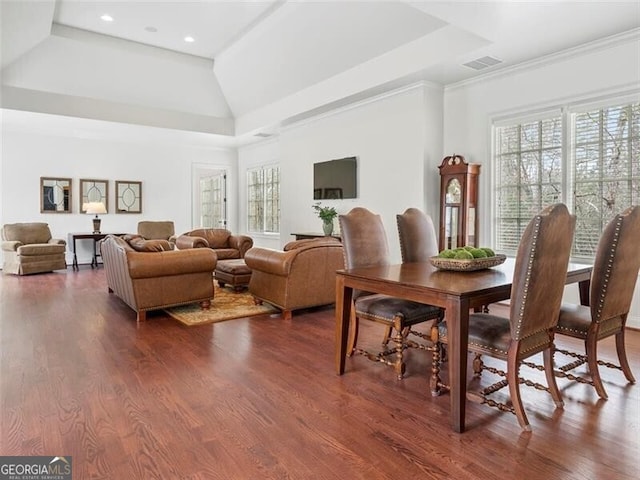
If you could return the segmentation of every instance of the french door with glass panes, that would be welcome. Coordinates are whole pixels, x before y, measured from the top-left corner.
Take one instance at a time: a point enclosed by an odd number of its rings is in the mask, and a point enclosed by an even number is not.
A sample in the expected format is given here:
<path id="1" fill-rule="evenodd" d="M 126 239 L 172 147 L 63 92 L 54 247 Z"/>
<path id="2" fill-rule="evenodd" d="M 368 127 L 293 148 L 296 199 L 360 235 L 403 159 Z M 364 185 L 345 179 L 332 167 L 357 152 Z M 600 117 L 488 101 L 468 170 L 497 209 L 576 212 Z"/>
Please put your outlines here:
<path id="1" fill-rule="evenodd" d="M 227 213 L 226 172 L 221 170 L 199 171 L 197 182 L 198 188 L 198 192 L 194 218 L 198 222 L 195 226 L 203 228 L 227 228 Z"/>

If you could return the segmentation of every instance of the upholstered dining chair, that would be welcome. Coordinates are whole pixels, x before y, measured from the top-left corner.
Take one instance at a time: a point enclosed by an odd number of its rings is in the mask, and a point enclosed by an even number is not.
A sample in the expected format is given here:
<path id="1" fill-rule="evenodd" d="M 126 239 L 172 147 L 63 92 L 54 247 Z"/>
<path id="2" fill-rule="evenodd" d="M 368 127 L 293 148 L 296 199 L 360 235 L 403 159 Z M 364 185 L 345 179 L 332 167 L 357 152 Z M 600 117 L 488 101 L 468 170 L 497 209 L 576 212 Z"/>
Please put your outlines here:
<path id="1" fill-rule="evenodd" d="M 403 351 L 410 346 L 420 347 L 406 338 L 410 327 L 419 323 L 442 319 L 441 309 L 432 306 L 380 294 L 371 294 L 367 292 L 355 291 L 353 296 L 352 313 L 352 324 L 353 332 L 351 353 L 359 353 L 371 360 L 394 367 L 398 379 L 402 379 L 406 369 Z M 390 260 L 388 242 L 381 217 L 362 207 L 356 207 L 346 214 L 339 216 L 346 268 L 390 265 Z M 357 348 L 359 319 L 374 321 L 392 329 L 391 339 L 394 346 L 376 354 Z"/>
<path id="2" fill-rule="evenodd" d="M 416 208 L 408 208 L 401 214 L 396 214 L 396 219 L 401 253 L 402 263 L 424 262 L 428 262 L 429 258 L 438 254 L 438 242 L 433 222 L 430 216 L 429 216 L 421 210 Z M 432 347 L 431 336 L 414 330 L 409 330 L 409 333 L 418 336 L 427 341 Z M 391 332 L 391 327 L 387 327 L 387 331 L 385 337 L 385 345 L 390 338 Z M 442 320 L 445 311 L 441 309 L 441 315 L 438 320 Z"/>
<path id="3" fill-rule="evenodd" d="M 569 214 L 565 204 L 556 204 L 546 208 L 534 217 L 527 226 L 521 238 L 516 257 L 511 292 L 510 313 L 508 318 L 488 313 L 472 313 L 469 318 L 468 351 L 504 360 L 507 364 L 507 372 L 483 364 L 481 368 L 505 378 L 504 380 L 484 388 L 479 392 L 468 392 L 468 397 L 503 411 L 509 411 L 515 414 L 522 429 L 527 431 L 531 430 L 521 399 L 519 385 L 526 382 L 519 375 L 520 364 L 527 358 L 538 353 L 543 352 L 544 368 L 548 387 L 526 380 L 527 384 L 550 393 L 557 407 L 562 407 L 563 403 L 555 378 L 553 367 L 553 352 L 554 330 L 558 320 L 575 225 L 575 217 Z M 440 349 L 436 348 L 433 354 L 432 377 L 432 391 L 434 385 L 440 385 L 439 373 Z M 512 405 L 498 402 L 488 396 L 506 386 L 508 387 Z M 441 322 L 436 341 L 446 343 L 447 339 L 446 322 Z"/>
<path id="4" fill-rule="evenodd" d="M 584 340 L 585 354 L 558 349 L 555 350 L 578 360 L 558 367 L 556 375 L 594 386 L 598 395 L 604 399 L 608 398 L 600 376 L 598 365 L 622 370 L 627 380 L 632 383 L 636 383 L 625 352 L 625 327 L 640 266 L 640 256 L 638 252 L 638 243 L 640 239 L 640 206 L 633 206 L 613 218 L 606 226 L 598 243 L 590 284 L 590 306 L 563 304 L 561 308 L 556 333 Z M 597 359 L 597 347 L 599 340 L 615 335 L 617 355 L 620 365 L 615 365 Z M 591 379 L 566 372 L 586 363 Z"/>

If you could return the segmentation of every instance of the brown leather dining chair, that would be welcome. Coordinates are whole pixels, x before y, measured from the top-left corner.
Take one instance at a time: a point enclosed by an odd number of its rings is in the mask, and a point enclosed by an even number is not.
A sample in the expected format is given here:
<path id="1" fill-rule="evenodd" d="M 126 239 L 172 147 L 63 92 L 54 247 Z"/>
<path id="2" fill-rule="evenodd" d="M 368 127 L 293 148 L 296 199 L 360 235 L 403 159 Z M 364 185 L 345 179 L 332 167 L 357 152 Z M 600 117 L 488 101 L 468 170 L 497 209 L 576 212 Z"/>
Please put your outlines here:
<path id="1" fill-rule="evenodd" d="M 421 348 L 418 344 L 407 339 L 408 332 L 413 325 L 442 318 L 442 310 L 436 307 L 386 295 L 355 291 L 353 296 L 352 315 L 352 326 L 353 330 L 350 354 L 357 353 L 364 355 L 368 359 L 394 367 L 398 379 L 402 379 L 405 372 L 404 350 L 410 346 Z M 388 243 L 381 217 L 362 207 L 356 207 L 346 214 L 339 216 L 342 240 L 344 246 L 345 266 L 348 269 L 360 267 L 390 265 L 390 259 Z M 381 323 L 392 330 L 390 337 L 393 347 L 378 353 L 373 353 L 357 348 L 358 328 L 360 319 Z"/>
<path id="2" fill-rule="evenodd" d="M 429 258 L 438 254 L 438 242 L 433 222 L 431 218 L 421 210 L 416 208 L 408 208 L 401 214 L 397 214 L 396 219 L 401 253 L 402 263 L 424 262 L 428 262 Z M 430 334 L 426 334 L 410 329 L 409 333 L 428 341 L 429 345 L 433 347 Z M 385 342 L 390 338 L 391 332 L 391 328 L 387 327 Z M 440 316 L 436 321 L 441 321 L 444 317 L 444 310 L 440 309 Z"/>
<path id="3" fill-rule="evenodd" d="M 640 239 L 640 206 L 634 206 L 615 216 L 606 226 L 598 243 L 590 284 L 590 306 L 563 304 L 561 308 L 556 333 L 583 340 L 585 345 L 585 354 L 559 349 L 555 351 L 578 359 L 557 368 L 557 375 L 594 386 L 598 395 L 604 399 L 608 398 L 600 376 L 598 365 L 622 370 L 627 380 L 632 383 L 636 383 L 625 352 L 625 327 L 640 266 L 640 256 L 638 252 L 638 243 Z M 620 366 L 598 360 L 597 347 L 599 341 L 614 335 Z M 586 363 L 591 379 L 566 372 Z"/>
<path id="4" fill-rule="evenodd" d="M 507 372 L 483 364 L 481 368 L 499 376 L 504 379 L 477 392 L 468 391 L 468 398 L 515 414 L 522 429 L 526 431 L 531 430 L 522 402 L 519 385 L 525 381 L 519 377 L 519 369 L 523 360 L 538 353 L 543 352 L 544 367 L 548 387 L 527 380 L 527 384 L 549 392 L 558 408 L 564 404 L 557 386 L 553 369 L 553 349 L 554 333 L 562 299 L 575 224 L 575 217 L 570 215 L 565 204 L 556 204 L 544 209 L 529 222 L 521 238 L 516 257 L 511 292 L 510 312 L 508 318 L 488 313 L 472 313 L 469 318 L 468 351 L 507 361 Z M 432 377 L 432 391 L 434 385 L 441 385 L 439 377 L 440 349 L 436 347 L 433 354 Z M 498 402 L 488 396 L 507 385 L 512 405 Z M 437 341 L 447 343 L 446 322 L 442 322 L 438 329 Z"/>

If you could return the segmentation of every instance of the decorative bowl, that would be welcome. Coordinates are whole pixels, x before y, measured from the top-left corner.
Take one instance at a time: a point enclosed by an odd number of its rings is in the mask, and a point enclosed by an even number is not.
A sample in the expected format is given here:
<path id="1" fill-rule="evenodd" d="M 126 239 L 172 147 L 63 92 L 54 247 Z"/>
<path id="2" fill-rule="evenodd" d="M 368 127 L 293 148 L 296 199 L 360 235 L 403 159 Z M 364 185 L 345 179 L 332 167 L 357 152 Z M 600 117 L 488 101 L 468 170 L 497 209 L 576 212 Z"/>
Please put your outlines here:
<path id="1" fill-rule="evenodd" d="M 444 258 L 436 256 L 430 258 L 431 263 L 436 267 L 443 270 L 459 271 L 466 272 L 485 269 L 500 265 L 506 260 L 506 255 L 498 254 L 496 256 L 485 258 L 463 259 Z"/>

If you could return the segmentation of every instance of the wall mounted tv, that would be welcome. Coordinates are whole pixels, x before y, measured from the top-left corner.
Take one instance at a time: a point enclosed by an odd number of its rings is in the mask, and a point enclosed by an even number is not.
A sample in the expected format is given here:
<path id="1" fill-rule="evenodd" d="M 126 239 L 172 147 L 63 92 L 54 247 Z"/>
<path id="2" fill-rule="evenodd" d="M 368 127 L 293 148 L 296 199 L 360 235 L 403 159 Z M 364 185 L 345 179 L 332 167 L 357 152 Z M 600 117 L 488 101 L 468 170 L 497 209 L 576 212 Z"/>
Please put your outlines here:
<path id="1" fill-rule="evenodd" d="M 345 158 L 316 163 L 314 165 L 314 199 L 346 199 L 357 198 L 357 157 L 347 157 Z"/>

